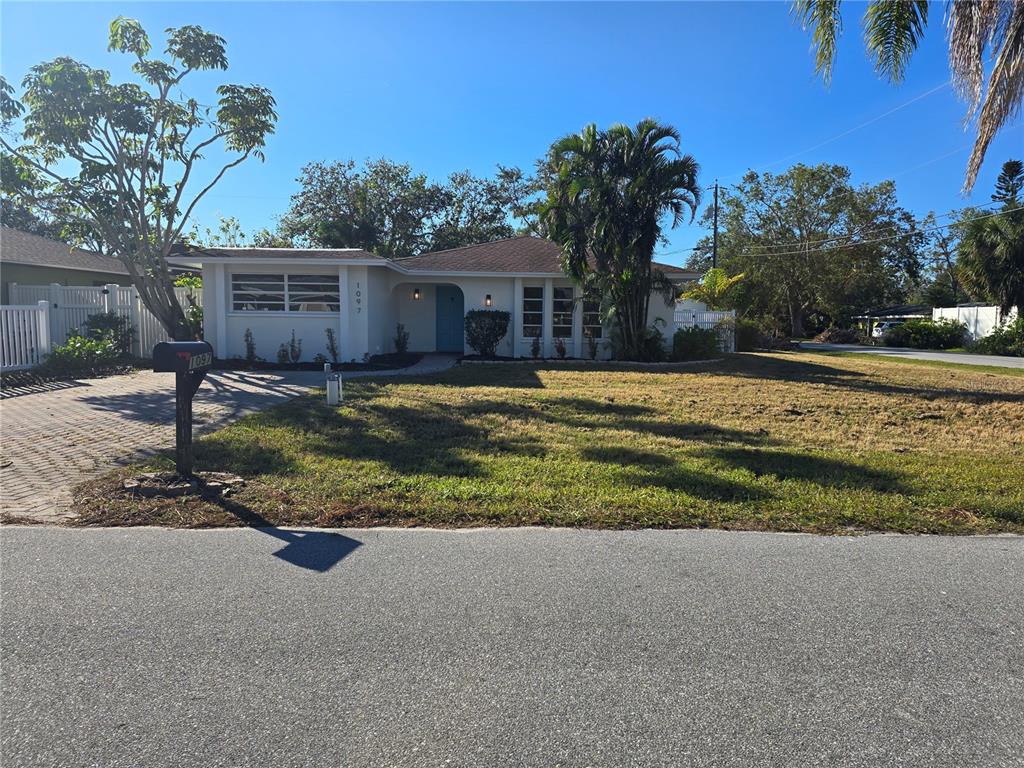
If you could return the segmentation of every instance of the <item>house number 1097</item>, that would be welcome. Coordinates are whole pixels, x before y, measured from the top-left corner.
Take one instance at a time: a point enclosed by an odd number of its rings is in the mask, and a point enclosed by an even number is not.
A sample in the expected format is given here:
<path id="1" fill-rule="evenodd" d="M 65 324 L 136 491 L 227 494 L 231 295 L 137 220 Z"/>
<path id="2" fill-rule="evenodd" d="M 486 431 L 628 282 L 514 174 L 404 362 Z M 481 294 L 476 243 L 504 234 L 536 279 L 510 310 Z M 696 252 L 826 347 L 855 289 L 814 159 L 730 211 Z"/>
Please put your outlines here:
<path id="1" fill-rule="evenodd" d="M 361 295 L 361 285 L 358 281 L 356 284 L 355 298 L 356 310 L 357 314 L 361 313 L 362 309 L 361 304 L 362 304 Z"/>

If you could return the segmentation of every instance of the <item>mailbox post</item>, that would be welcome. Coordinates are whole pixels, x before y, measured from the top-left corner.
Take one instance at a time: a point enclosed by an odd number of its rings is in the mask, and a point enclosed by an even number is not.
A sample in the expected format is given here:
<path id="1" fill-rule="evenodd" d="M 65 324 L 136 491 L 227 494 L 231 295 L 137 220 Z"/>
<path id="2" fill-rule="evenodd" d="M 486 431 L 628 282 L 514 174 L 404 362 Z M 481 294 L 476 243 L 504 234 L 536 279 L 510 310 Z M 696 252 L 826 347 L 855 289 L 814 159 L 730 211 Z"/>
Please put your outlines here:
<path id="1" fill-rule="evenodd" d="M 190 477 L 193 471 L 192 432 L 192 400 L 213 360 L 213 348 L 207 341 L 192 342 L 160 342 L 153 348 L 153 371 L 158 372 L 175 372 L 176 410 L 176 449 L 175 453 L 176 469 L 179 476 Z"/>

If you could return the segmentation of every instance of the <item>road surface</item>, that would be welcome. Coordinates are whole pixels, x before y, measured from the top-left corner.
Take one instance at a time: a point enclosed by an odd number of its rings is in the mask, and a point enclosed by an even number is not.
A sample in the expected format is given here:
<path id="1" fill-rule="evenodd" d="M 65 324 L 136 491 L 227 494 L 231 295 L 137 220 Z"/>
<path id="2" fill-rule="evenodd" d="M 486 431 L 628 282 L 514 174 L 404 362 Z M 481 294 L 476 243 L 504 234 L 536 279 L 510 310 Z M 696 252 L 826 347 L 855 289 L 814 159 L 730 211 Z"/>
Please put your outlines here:
<path id="1" fill-rule="evenodd" d="M 872 354 L 895 357 L 956 363 L 960 364 L 992 366 L 1024 369 L 1024 358 L 966 353 L 932 351 L 907 348 L 899 348 L 808 342 L 800 342 L 800 348 L 811 351 L 829 351 Z"/>
<path id="2" fill-rule="evenodd" d="M 853 538 L 698 531 L 605 532 L 531 529 L 462 531 L 90 530 L 2 528 L 2 711 L 0 764 L 14 766 L 527 766 L 1021 766 L 1024 757 L 1024 538 L 866 536 Z"/>

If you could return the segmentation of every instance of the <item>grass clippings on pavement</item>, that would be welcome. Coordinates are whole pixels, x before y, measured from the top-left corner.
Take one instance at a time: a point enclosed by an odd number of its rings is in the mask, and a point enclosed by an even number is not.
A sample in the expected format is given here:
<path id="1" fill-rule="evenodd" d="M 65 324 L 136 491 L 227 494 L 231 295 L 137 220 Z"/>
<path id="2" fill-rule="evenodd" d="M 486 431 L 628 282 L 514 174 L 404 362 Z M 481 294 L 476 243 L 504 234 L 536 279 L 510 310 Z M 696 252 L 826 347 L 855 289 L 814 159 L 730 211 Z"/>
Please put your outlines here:
<path id="1" fill-rule="evenodd" d="M 223 500 L 125 498 L 119 487 L 126 474 L 169 467 L 169 457 L 157 458 L 81 486 L 76 497 L 77 525 L 155 525 L 470 526 L 558 525 L 609 528 L 702 527 L 835 533 L 854 530 L 951 533 L 1024 532 L 1024 380 L 1014 375 L 909 365 L 891 361 L 804 353 L 740 354 L 718 363 L 669 370 L 513 365 L 464 366 L 433 377 L 362 380 L 346 383 L 344 405 L 329 409 L 322 397 L 306 396 L 249 417 L 196 442 L 196 468 L 237 473 L 247 479 L 239 493 Z"/>

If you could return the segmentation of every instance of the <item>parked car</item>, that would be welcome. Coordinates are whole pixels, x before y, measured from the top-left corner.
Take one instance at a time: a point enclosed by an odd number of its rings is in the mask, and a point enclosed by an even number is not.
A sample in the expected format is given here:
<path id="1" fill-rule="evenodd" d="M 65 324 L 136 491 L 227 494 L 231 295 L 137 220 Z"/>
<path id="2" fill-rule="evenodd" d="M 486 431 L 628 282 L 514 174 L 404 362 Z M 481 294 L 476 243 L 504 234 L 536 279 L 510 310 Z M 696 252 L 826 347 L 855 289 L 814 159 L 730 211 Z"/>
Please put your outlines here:
<path id="1" fill-rule="evenodd" d="M 872 330 L 872 338 L 880 338 L 888 331 L 903 324 L 903 321 L 884 321 L 874 326 Z"/>

